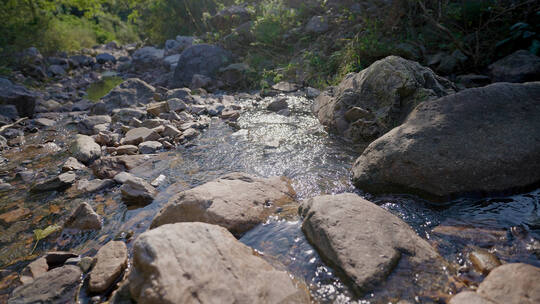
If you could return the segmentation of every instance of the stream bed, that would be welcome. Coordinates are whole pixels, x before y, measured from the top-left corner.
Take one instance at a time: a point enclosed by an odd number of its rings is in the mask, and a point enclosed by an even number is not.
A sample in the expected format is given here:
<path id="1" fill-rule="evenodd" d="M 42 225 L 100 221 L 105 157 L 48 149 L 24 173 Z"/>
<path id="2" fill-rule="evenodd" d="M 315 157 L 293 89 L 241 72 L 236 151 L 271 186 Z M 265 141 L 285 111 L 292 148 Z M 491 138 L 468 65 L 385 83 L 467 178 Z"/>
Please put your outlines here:
<path id="1" fill-rule="evenodd" d="M 8 278 L 38 256 L 49 250 L 70 250 L 82 255 L 93 256 L 100 246 L 112 239 L 128 239 L 128 247 L 139 234 L 147 230 L 153 217 L 173 194 L 207 182 L 227 173 L 238 171 L 264 176 L 282 175 L 291 179 L 299 201 L 322 194 L 356 192 L 400 217 L 422 236 L 430 241 L 456 269 L 448 273 L 472 284 L 481 280 L 481 276 L 461 275 L 463 268 L 469 267 L 465 254 L 471 245 L 487 248 L 505 262 L 522 262 L 540 266 L 540 189 L 527 193 L 502 198 L 462 199 L 443 206 L 430 204 L 412 196 L 373 196 L 356 189 L 351 182 L 350 167 L 359 153 L 347 143 L 327 133 L 312 114 L 310 108 L 312 101 L 298 95 L 287 95 L 291 116 L 284 116 L 264 109 L 269 100 L 237 99 L 244 111 L 234 127 L 218 119 L 213 119 L 208 129 L 187 147 L 181 147 L 174 151 L 160 153 L 132 171 L 137 176 L 152 180 L 162 174 L 167 180 L 157 189 L 161 192 L 153 203 L 142 208 L 129 209 L 123 204 L 117 187 L 99 193 L 80 195 L 70 189 L 63 193 L 28 194 L 28 184 L 15 178 L 15 173 L 24 167 L 46 175 L 58 174 L 61 165 L 69 155 L 68 144 L 76 132 L 69 124 L 61 129 L 41 132 L 27 137 L 26 142 L 20 149 L 13 149 L 4 155 L 5 159 L 0 165 L 0 177 L 13 182 L 14 190 L 0 194 L 0 297 L 12 290 Z M 283 210 L 244 235 L 240 241 L 252 247 L 276 267 L 281 267 L 307 283 L 315 303 L 388 303 L 397 297 L 425 302 L 417 297 L 419 291 L 413 288 L 406 291 L 378 290 L 359 299 L 355 298 L 333 269 L 325 264 L 305 238 L 301 230 L 301 220 L 294 210 Z M 86 200 L 105 219 L 102 231 L 74 234 L 64 231 L 39 242 L 32 254 L 35 243 L 32 230 L 61 222 L 77 204 Z M 11 217 L 4 215 L 18 209 L 24 210 Z M 494 239 L 483 237 L 477 231 L 485 232 Z M 466 229 L 472 229 L 471 237 L 464 236 Z M 80 302 L 87 302 L 89 298 L 82 297 Z M 485 245 L 484 240 L 493 240 Z"/>

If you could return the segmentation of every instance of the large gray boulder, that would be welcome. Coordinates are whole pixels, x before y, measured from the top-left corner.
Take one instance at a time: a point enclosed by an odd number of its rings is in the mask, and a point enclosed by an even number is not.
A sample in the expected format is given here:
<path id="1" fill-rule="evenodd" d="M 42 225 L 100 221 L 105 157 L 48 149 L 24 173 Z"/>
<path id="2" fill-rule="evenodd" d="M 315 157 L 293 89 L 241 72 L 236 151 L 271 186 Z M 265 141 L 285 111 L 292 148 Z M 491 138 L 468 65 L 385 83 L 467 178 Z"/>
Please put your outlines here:
<path id="1" fill-rule="evenodd" d="M 520 263 L 512 263 L 500 266 L 494 269 L 484 280 L 479 286 L 476 293 L 468 291 L 462 292 L 451 299 L 450 304 L 529 304 L 540 303 L 540 274 L 540 268 L 531 265 Z"/>
<path id="2" fill-rule="evenodd" d="M 0 78 L 0 105 L 14 105 L 17 109 L 18 114 L 21 116 L 31 117 L 34 115 L 34 111 L 36 103 L 37 94 L 27 89 L 23 86 L 14 84 L 9 80 L 4 78 Z"/>
<path id="3" fill-rule="evenodd" d="M 100 114 L 104 113 L 96 113 L 99 108 L 99 112 L 103 111 L 106 113 L 111 113 L 113 109 L 126 108 L 140 104 L 147 104 L 153 101 L 155 88 L 143 81 L 137 78 L 130 78 L 123 82 L 102 98 L 100 103 L 95 106 L 96 109 L 92 109 L 93 113 Z"/>
<path id="4" fill-rule="evenodd" d="M 429 198 L 445 198 L 466 193 L 480 193 L 510 190 L 531 185 L 540 182 L 540 82 L 521 84 L 497 83 L 486 87 L 470 89 L 434 101 L 422 103 L 412 112 L 404 123 L 372 143 L 355 162 L 353 166 L 353 180 L 356 186 L 368 192 L 408 192 L 422 194 Z"/>
<path id="5" fill-rule="evenodd" d="M 358 73 L 347 75 L 338 86 L 319 95 L 314 104 L 314 111 L 320 122 L 334 132 L 353 142 L 367 144 L 402 123 L 410 112 L 423 101 L 435 99 L 454 92 L 454 85 L 447 80 L 438 76 L 430 69 L 422 66 L 416 62 L 407 60 L 396 56 L 389 56 L 374 63 L 366 69 Z"/>
<path id="6" fill-rule="evenodd" d="M 53 269 L 36 278 L 33 282 L 19 287 L 14 290 L 8 301 L 8 304 L 44 303 L 74 303 L 81 281 L 82 272 L 78 266 L 67 265 L 65 266 Z"/>
<path id="7" fill-rule="evenodd" d="M 287 272 L 276 270 L 264 260 L 254 254 L 253 250 L 240 242 L 224 228 L 203 223 L 176 223 L 162 226 L 144 233 L 138 237 L 133 247 L 133 265 L 127 282 L 132 298 L 138 303 L 158 304 L 179 303 L 309 303 L 309 297 L 305 290 L 298 289 Z"/>
<path id="8" fill-rule="evenodd" d="M 537 56 L 525 50 L 520 50 L 495 62 L 489 66 L 490 74 L 492 78 L 493 82 L 509 82 L 518 83 L 534 81 L 540 81 L 540 57 Z"/>
<path id="9" fill-rule="evenodd" d="M 278 206 L 291 201 L 294 193 L 288 180 L 280 177 L 261 178 L 242 173 L 232 173 L 215 180 L 173 196 L 152 221 L 152 227 L 157 227 L 165 224 L 181 222 L 203 222 L 220 225 L 228 229 L 235 234 L 242 234 L 261 222 Z"/>
<path id="10" fill-rule="evenodd" d="M 226 65 L 231 62 L 232 54 L 218 46 L 206 44 L 197 44 L 189 47 L 183 51 L 178 61 L 171 84 L 171 86 L 176 88 L 183 87 L 187 87 L 192 83 L 192 79 L 195 74 L 197 74 L 209 77 L 214 77 L 221 67 L 227 66 Z"/>
<path id="11" fill-rule="evenodd" d="M 430 271 L 440 272 L 442 259 L 429 243 L 420 237 L 402 220 L 385 210 L 355 194 L 346 193 L 338 195 L 329 195 L 314 197 L 302 203 L 299 212 L 303 218 L 302 229 L 308 240 L 312 243 L 324 260 L 341 271 L 346 277 L 345 281 L 350 282 L 354 292 L 361 295 L 384 282 L 402 259 L 407 261 L 411 282 L 409 288 L 420 282 L 413 282 L 414 273 L 421 272 L 424 277 L 428 279 Z"/>

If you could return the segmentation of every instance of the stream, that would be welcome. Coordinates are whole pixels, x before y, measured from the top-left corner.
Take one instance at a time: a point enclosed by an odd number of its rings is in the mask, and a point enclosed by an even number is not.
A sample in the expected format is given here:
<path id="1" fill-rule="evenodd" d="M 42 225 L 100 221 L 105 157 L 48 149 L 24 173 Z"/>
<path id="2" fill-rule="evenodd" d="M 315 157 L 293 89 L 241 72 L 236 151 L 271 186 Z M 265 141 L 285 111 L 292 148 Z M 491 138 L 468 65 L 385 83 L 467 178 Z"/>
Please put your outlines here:
<path id="1" fill-rule="evenodd" d="M 129 209 L 123 204 L 117 187 L 99 193 L 80 195 L 70 189 L 63 193 L 27 194 L 27 184 L 20 180 L 13 181 L 14 191 L 0 193 L 0 215 L 17 208 L 23 208 L 25 213 L 11 222 L 7 219 L 0 220 L 0 272 L 0 295 L 11 290 L 5 279 L 9 273 L 20 271 L 23 267 L 38 256 L 49 250 L 68 250 L 84 255 L 94 255 L 99 247 L 112 239 L 127 239 L 129 248 L 137 236 L 148 228 L 153 217 L 173 194 L 202 184 L 227 173 L 238 171 L 264 176 L 282 175 L 291 179 L 299 201 L 322 194 L 356 192 L 400 217 L 423 237 L 429 240 L 456 269 L 448 275 L 464 278 L 471 282 L 481 281 L 481 277 L 459 269 L 470 267 L 464 253 L 471 244 L 489 249 L 505 262 L 523 262 L 540 267 L 540 189 L 519 195 L 478 199 L 461 199 L 445 205 L 433 205 L 416 197 L 395 195 L 389 196 L 373 196 L 356 189 L 351 182 L 350 167 L 359 153 L 337 137 L 327 133 L 312 114 L 310 108 L 312 101 L 294 93 L 287 96 L 291 114 L 287 117 L 265 110 L 270 99 L 256 100 L 248 98 L 235 97 L 244 110 L 235 127 L 214 118 L 208 129 L 188 146 L 181 147 L 174 151 L 162 152 L 131 172 L 150 181 L 163 174 L 167 181 L 159 187 L 159 195 L 153 203 L 142 208 Z M 326 265 L 305 238 L 301 230 L 301 220 L 294 210 L 281 210 L 277 214 L 245 234 L 240 241 L 256 250 L 274 266 L 283 268 L 307 283 L 314 301 L 318 303 L 387 303 L 397 297 L 393 290 L 377 290 L 357 300 L 332 268 Z M 45 131 L 27 136 L 25 144 L 19 149 L 12 149 L 3 156 L 10 160 L 0 164 L 0 177 L 10 181 L 21 167 L 52 175 L 57 174 L 61 165 L 69 155 L 68 144 L 76 132 L 73 125 L 69 124 L 64 128 L 49 132 Z M 64 231 L 39 242 L 35 251 L 31 253 L 35 241 L 32 230 L 61 222 L 73 207 L 85 200 L 105 219 L 102 231 L 75 234 Z M 436 226 L 478 228 L 495 239 L 489 244 L 481 243 L 487 239 L 471 240 L 450 228 L 434 231 Z M 419 291 L 413 289 L 399 292 L 399 296 L 413 300 Z M 88 298 L 82 297 L 80 302 L 88 302 Z"/>

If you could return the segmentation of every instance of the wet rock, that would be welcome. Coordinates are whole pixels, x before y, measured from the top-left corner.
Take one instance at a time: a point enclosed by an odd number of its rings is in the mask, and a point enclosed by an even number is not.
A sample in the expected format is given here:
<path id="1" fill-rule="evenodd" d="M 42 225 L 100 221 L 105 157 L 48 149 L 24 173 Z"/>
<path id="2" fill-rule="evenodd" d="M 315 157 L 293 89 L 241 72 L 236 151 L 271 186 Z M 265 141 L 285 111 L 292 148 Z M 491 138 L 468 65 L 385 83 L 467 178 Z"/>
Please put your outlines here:
<path id="1" fill-rule="evenodd" d="M 495 230 L 479 228 L 459 226 L 449 226 L 441 225 L 434 228 L 431 232 L 434 236 L 439 237 L 441 236 L 454 243 L 473 244 L 483 247 L 490 247 L 503 242 L 507 241 L 507 232 L 504 230 Z"/>
<path id="2" fill-rule="evenodd" d="M 31 214 L 30 210 L 26 208 L 18 208 L 13 210 L 0 214 L 0 220 L 8 224 L 10 224 L 16 221 L 18 221 L 26 217 Z M 1 187 L 2 183 L 0 183 L 0 191 L 5 191 L 10 190 L 12 189 L 11 185 L 8 184 L 10 187 L 4 190 L 1 190 Z"/>
<path id="3" fill-rule="evenodd" d="M 110 179 L 100 180 L 102 179 L 95 179 L 88 181 L 90 180 L 83 179 L 78 182 L 77 189 L 85 193 L 91 193 L 100 191 L 111 187 L 114 185 L 114 181 Z"/>
<path id="4" fill-rule="evenodd" d="M 69 172 L 63 173 L 55 177 L 35 185 L 31 188 L 31 192 L 43 192 L 56 190 L 60 191 L 66 189 L 74 183 L 76 179 L 76 174 Z"/>
<path id="5" fill-rule="evenodd" d="M 498 304 L 482 297 L 475 292 L 469 291 L 464 291 L 462 292 L 461 292 L 455 296 L 450 300 L 449 304 Z"/>
<path id="6" fill-rule="evenodd" d="M 140 178 L 135 177 L 126 179 L 123 185 L 120 189 L 122 194 L 122 198 L 126 203 L 135 205 L 142 206 L 152 203 L 157 193 L 156 189 L 144 180 Z"/>
<path id="7" fill-rule="evenodd" d="M 286 272 L 277 270 L 261 258 L 253 254 L 253 250 L 238 241 L 224 228 L 203 223 L 180 223 L 162 226 L 146 232 L 139 236 L 134 245 L 133 254 L 133 268 L 129 276 L 127 285 L 134 300 L 140 303 L 179 303 L 202 302 L 206 303 L 223 302 L 234 303 L 238 302 L 253 303 L 309 303 L 309 297 L 305 290 L 298 289 Z"/>
<path id="8" fill-rule="evenodd" d="M 492 270 L 497 267 L 501 265 L 500 260 L 492 253 L 484 249 L 477 248 L 469 253 L 469 259 L 473 265 L 476 270 L 485 275 L 486 275 Z"/>
<path id="9" fill-rule="evenodd" d="M 172 87 L 184 87 L 190 85 L 195 74 L 198 74 L 213 78 L 220 68 L 227 65 L 230 61 L 232 56 L 231 53 L 217 46 L 206 44 L 197 44 L 189 47 L 183 51 L 180 57 L 172 79 L 170 83 Z"/>
<path id="10" fill-rule="evenodd" d="M 87 164 L 97 159 L 101 156 L 101 150 L 100 146 L 96 143 L 93 138 L 85 135 L 78 134 L 74 142 L 71 147 L 71 153 L 75 158 L 83 163 Z"/>
<path id="11" fill-rule="evenodd" d="M 540 287 L 538 283 L 540 279 L 540 268 L 531 265 L 520 263 L 504 264 L 496 268 L 489 274 L 479 286 L 476 293 L 468 291 L 460 293 L 451 299 L 450 304 L 529 304 L 540 303 Z"/>
<path id="12" fill-rule="evenodd" d="M 261 178 L 242 173 L 232 173 L 210 182 L 178 194 L 171 198 L 167 204 L 160 211 L 152 221 L 152 227 L 156 227 L 170 223 L 197 221 L 220 225 L 228 229 L 235 234 L 241 234 L 252 228 L 263 221 L 276 207 L 292 201 L 294 193 L 288 180 L 280 177 Z"/>
<path id="13" fill-rule="evenodd" d="M 367 144 L 402 123 L 410 112 L 419 104 L 424 101 L 439 98 L 453 91 L 454 85 L 447 80 L 438 76 L 432 71 L 415 62 L 395 56 L 390 56 L 374 63 L 366 69 L 356 74 L 348 74 L 336 88 L 324 92 L 315 100 L 314 111 L 320 122 L 332 131 L 342 135 L 353 142 Z M 369 117 L 350 120 L 344 115 L 354 107 L 371 114 Z"/>
<path id="14" fill-rule="evenodd" d="M 103 107 L 106 113 L 110 113 L 113 109 L 126 108 L 140 104 L 147 104 L 153 101 L 155 90 L 156 89 L 138 78 L 130 78 L 119 85 L 101 99 L 103 105 L 96 105 L 96 107 Z"/>
<path id="15" fill-rule="evenodd" d="M 162 113 L 166 113 L 170 111 L 169 109 L 168 102 L 159 102 L 157 103 L 152 103 L 148 105 L 147 106 L 147 112 L 157 117 Z"/>
<path id="16" fill-rule="evenodd" d="M 34 115 L 34 111 L 36 104 L 36 100 L 38 96 L 35 92 L 31 91 L 20 85 L 16 85 L 7 79 L 3 78 L 0 78 L 0 105 L 15 105 L 19 114 L 24 117 L 31 117 Z"/>
<path id="17" fill-rule="evenodd" d="M 95 262 L 95 259 L 91 257 L 84 257 L 80 259 L 80 260 L 77 264 L 77 266 L 79 266 L 83 273 L 86 273 L 91 269 Z"/>
<path id="18" fill-rule="evenodd" d="M 93 116 L 89 116 L 78 123 L 78 129 L 79 133 L 86 135 L 93 135 L 98 133 L 96 129 L 96 126 L 105 124 L 107 125 L 111 123 L 111 117 L 107 115 L 95 115 Z"/>
<path id="19" fill-rule="evenodd" d="M 75 171 L 82 170 L 86 169 L 86 166 L 79 162 L 76 158 L 70 156 L 62 166 L 62 172 Z"/>
<path id="20" fill-rule="evenodd" d="M 8 301 L 8 304 L 30 303 L 70 303 L 75 302 L 75 298 L 79 288 L 82 273 L 79 267 L 69 265 L 53 269 L 38 277 L 31 283 L 19 287 L 14 290 Z"/>
<path id="21" fill-rule="evenodd" d="M 125 136 L 123 140 L 123 144 L 133 145 L 137 145 L 143 142 L 148 141 L 153 141 L 157 140 L 161 137 L 158 133 L 151 129 L 149 129 L 145 127 L 141 127 L 139 128 L 135 128 L 128 131 Z"/>
<path id="22" fill-rule="evenodd" d="M 25 267 L 21 272 L 20 277 L 20 281 L 25 285 L 31 283 L 38 277 L 44 274 L 48 271 L 49 267 L 47 263 L 47 260 L 43 257 L 41 257 L 32 262 Z"/>
<path id="23" fill-rule="evenodd" d="M 147 141 L 140 144 L 139 144 L 138 148 L 141 154 L 151 154 L 155 153 L 159 150 L 163 148 L 163 146 L 160 142 L 154 141 Z"/>
<path id="24" fill-rule="evenodd" d="M 323 16 L 313 16 L 307 24 L 305 28 L 308 33 L 317 33 L 317 34 L 326 32 L 329 28 L 328 21 L 327 17 Z"/>
<path id="25" fill-rule="evenodd" d="M 95 258 L 96 260 L 95 265 L 90 274 L 89 285 L 89 291 L 93 293 L 100 293 L 104 292 L 111 287 L 113 283 L 117 280 L 127 266 L 128 256 L 127 248 L 124 242 L 118 241 L 109 241 L 107 244 L 100 248 Z"/>
<path id="26" fill-rule="evenodd" d="M 96 161 L 92 164 L 91 168 L 93 172 L 98 178 L 107 179 L 115 177 L 118 173 L 130 170 L 144 163 L 147 159 L 145 155 L 125 155 L 123 156 L 113 156 L 103 157 Z"/>
<path id="27" fill-rule="evenodd" d="M 102 227 L 102 223 L 101 218 L 92 208 L 88 203 L 84 202 L 79 205 L 66 221 L 64 224 L 64 228 L 69 228 L 81 230 L 100 230 Z"/>
<path id="28" fill-rule="evenodd" d="M 267 110 L 274 112 L 277 112 L 281 110 L 289 108 L 288 107 L 287 98 L 280 98 L 278 99 L 273 101 L 267 106 Z"/>
<path id="29" fill-rule="evenodd" d="M 540 125 L 540 83 L 517 84 L 497 83 L 486 87 L 465 90 L 419 106 L 411 113 L 403 124 L 372 143 L 356 161 L 353 167 L 353 181 L 357 187 L 370 192 L 413 192 L 432 198 L 445 198 L 464 193 L 482 193 L 508 190 L 528 186 L 540 181 L 540 154 Z"/>
<path id="30" fill-rule="evenodd" d="M 525 50 L 519 50 L 512 54 L 495 62 L 489 66 L 490 74 L 494 82 L 510 82 L 519 83 L 523 82 L 536 81 L 540 80 L 540 57 L 537 56 Z"/>
<path id="31" fill-rule="evenodd" d="M 323 258 L 344 273 L 352 285 L 354 291 L 359 295 L 369 291 L 386 280 L 401 259 L 406 259 L 411 268 L 410 273 L 412 282 L 413 275 L 418 267 L 425 267 L 431 263 L 440 267 L 440 257 L 437 253 L 426 241 L 421 238 L 402 220 L 385 210 L 355 194 L 345 193 L 346 194 L 320 196 L 304 201 L 301 205 L 299 212 L 303 217 L 302 229 L 308 239 L 315 247 Z"/>
<path id="32" fill-rule="evenodd" d="M 100 64 L 104 64 L 109 62 L 115 64 L 116 62 L 116 58 L 112 55 L 108 53 L 101 53 L 96 56 L 96 61 Z"/>

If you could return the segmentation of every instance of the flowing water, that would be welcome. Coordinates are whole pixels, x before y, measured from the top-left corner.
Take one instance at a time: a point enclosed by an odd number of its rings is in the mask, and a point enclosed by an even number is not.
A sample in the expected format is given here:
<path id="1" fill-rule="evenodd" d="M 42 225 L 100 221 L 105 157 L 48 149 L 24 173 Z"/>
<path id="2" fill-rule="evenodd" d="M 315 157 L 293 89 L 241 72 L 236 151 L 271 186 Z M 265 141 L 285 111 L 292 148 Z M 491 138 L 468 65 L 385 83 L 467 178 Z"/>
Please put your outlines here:
<path id="1" fill-rule="evenodd" d="M 0 274 L 0 296 L 10 290 L 8 277 L 47 250 L 70 250 L 83 255 L 93 255 L 101 245 L 112 239 L 127 239 L 128 247 L 136 236 L 147 229 L 153 217 L 174 193 L 208 182 L 226 173 L 241 171 L 262 176 L 283 175 L 291 179 L 299 200 L 322 194 L 349 192 L 355 191 L 397 215 L 412 226 L 421 236 L 428 239 L 454 266 L 467 267 L 465 253 L 472 243 L 480 247 L 490 248 L 503 260 L 509 262 L 521 261 L 539 266 L 540 210 L 540 190 L 510 197 L 476 200 L 462 199 L 446 206 L 434 206 L 414 197 L 402 196 L 372 196 L 355 189 L 351 183 L 350 168 L 358 153 L 346 143 L 327 133 L 310 111 L 312 101 L 300 96 L 289 95 L 288 100 L 292 113 L 289 117 L 266 111 L 265 106 L 270 100 L 237 99 L 245 110 L 235 127 L 231 126 L 218 119 L 214 119 L 207 130 L 191 145 L 150 157 L 146 163 L 131 172 L 150 181 L 163 173 L 167 181 L 157 189 L 161 192 L 153 203 L 143 208 L 129 209 L 121 202 L 118 187 L 96 194 L 82 195 L 70 189 L 63 193 L 28 194 L 26 183 L 14 180 L 15 191 L 0 194 L 0 215 L 15 210 L 24 209 L 12 217 L 0 219 L 0 267 L 4 272 Z M 301 221 L 294 212 L 284 210 L 245 234 L 240 241 L 252 247 L 275 266 L 285 269 L 306 282 L 316 303 L 347 303 L 353 301 L 387 303 L 396 296 L 393 289 L 379 290 L 356 300 L 333 270 L 324 263 L 302 234 Z M 58 174 L 60 164 L 69 156 L 65 149 L 75 131 L 68 127 L 57 134 L 44 132 L 27 137 L 27 144 L 20 150 L 11 151 L 5 157 L 10 161 L 0 165 L 0 177 L 10 181 L 14 176 L 16 169 L 23 167 L 51 175 Z M 61 222 L 73 207 L 83 201 L 88 201 L 105 220 L 102 231 L 74 234 L 68 231 L 52 235 L 38 244 L 35 252 L 31 254 L 34 241 L 32 230 Z M 478 233 L 474 230 L 470 239 L 462 231 L 476 227 L 493 238 L 474 238 Z M 412 301 L 419 290 L 410 288 L 399 295 Z M 479 277 L 469 276 L 465 278 L 470 282 L 480 281 Z M 61 152 L 50 152 L 56 148 L 49 142 L 56 142 Z M 432 231 L 438 225 L 451 228 Z M 451 272 L 448 276 L 459 276 L 459 272 Z M 400 276 L 394 276 L 399 286 Z M 457 231 L 451 227 L 463 227 Z"/>

